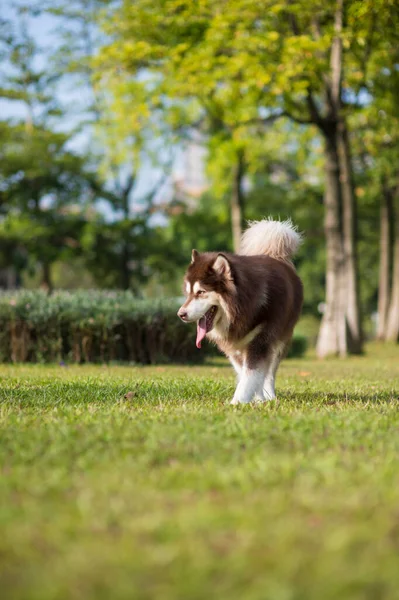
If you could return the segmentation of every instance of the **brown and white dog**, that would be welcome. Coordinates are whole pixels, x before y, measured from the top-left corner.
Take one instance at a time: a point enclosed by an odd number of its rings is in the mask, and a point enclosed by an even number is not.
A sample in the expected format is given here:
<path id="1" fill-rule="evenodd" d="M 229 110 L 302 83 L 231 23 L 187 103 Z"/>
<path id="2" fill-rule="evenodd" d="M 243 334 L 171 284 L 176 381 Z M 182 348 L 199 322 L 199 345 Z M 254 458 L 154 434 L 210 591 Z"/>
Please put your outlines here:
<path id="1" fill-rule="evenodd" d="M 295 325 L 300 315 L 303 299 L 303 287 L 291 260 L 301 241 L 301 237 L 290 221 L 281 222 L 268 219 L 252 223 L 243 235 L 239 254 L 192 251 L 192 259 L 185 276 L 184 285 L 186 300 L 179 310 L 177 315 L 185 322 L 197 322 L 197 333 L 196 344 L 199 349 L 205 336 L 217 344 L 230 360 L 238 376 L 238 384 L 231 404 L 248 403 L 256 396 L 260 400 L 275 399 L 275 378 L 277 369 L 288 348 Z"/>

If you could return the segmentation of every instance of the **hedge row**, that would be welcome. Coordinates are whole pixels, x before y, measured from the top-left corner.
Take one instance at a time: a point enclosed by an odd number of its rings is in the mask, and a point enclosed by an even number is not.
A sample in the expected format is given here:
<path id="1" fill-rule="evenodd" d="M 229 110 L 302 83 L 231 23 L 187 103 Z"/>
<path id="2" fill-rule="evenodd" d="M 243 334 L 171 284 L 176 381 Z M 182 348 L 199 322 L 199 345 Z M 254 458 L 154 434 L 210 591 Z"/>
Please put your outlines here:
<path id="1" fill-rule="evenodd" d="M 208 344 L 200 351 L 196 348 L 194 327 L 183 324 L 176 315 L 179 304 L 177 299 L 151 300 L 138 300 L 130 292 L 112 291 L 93 291 L 57 292 L 49 296 L 40 291 L 23 291 L 16 293 L 4 293 L 0 295 L 0 362 L 104 362 L 115 361 L 148 364 L 167 362 L 199 362 L 217 351 Z M 302 337 L 295 337 L 290 355 L 300 355 L 306 350 L 306 340 Z"/>

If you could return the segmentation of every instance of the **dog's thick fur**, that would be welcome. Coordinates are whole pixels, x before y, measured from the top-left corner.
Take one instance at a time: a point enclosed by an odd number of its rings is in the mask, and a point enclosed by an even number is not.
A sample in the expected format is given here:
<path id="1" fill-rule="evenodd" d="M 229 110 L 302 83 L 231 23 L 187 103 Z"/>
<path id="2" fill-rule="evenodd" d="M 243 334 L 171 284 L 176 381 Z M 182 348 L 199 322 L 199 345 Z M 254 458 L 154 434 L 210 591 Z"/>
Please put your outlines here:
<path id="1" fill-rule="evenodd" d="M 256 396 L 259 400 L 275 399 L 275 377 L 277 369 L 288 348 L 295 325 L 300 315 L 303 299 L 302 285 L 291 260 L 302 239 L 290 221 L 283 222 L 267 220 L 252 223 L 243 235 L 239 254 L 208 252 L 201 254 L 193 250 L 191 263 L 185 275 L 184 288 L 187 299 L 177 313 L 184 322 L 197 321 L 197 346 L 199 347 L 204 336 L 215 342 L 226 355 L 237 372 L 239 381 L 231 404 L 248 403 Z"/>

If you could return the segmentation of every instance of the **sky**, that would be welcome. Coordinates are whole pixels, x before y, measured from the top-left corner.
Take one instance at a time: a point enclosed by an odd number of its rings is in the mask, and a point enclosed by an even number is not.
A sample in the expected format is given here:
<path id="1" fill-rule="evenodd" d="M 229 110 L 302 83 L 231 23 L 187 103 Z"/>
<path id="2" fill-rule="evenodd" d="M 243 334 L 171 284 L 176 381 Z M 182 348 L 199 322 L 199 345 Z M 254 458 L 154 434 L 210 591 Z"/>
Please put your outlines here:
<path id="1" fill-rule="evenodd" d="M 34 20 L 34 27 L 30 27 L 29 30 L 34 37 L 39 46 L 45 51 L 51 52 L 51 48 L 55 45 L 56 39 L 54 35 L 55 26 L 54 21 L 49 15 L 42 15 Z M 4 99 L 0 98 L 0 112 L 1 118 L 17 117 L 21 118 L 25 116 L 25 111 L 22 103 L 8 101 Z M 17 13 L 16 9 L 17 3 L 15 0 L 0 0 L 0 16 L 5 19 L 11 21 L 16 28 L 17 26 Z M 1 67 L 3 71 L 5 67 L 4 62 Z"/>

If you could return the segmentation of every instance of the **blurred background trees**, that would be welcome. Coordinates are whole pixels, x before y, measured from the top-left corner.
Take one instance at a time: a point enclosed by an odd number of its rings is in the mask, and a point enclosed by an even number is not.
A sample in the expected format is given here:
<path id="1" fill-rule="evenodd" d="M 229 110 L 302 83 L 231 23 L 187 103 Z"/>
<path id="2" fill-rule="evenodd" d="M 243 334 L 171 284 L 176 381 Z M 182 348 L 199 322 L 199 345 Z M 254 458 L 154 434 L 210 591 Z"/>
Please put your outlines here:
<path id="1" fill-rule="evenodd" d="M 236 250 L 245 221 L 269 216 L 292 219 L 306 235 L 297 263 L 305 288 L 305 314 L 322 320 L 316 347 L 319 355 L 361 353 L 365 335 L 375 332 L 380 340 L 397 340 L 399 332 L 399 9 L 395 0 L 256 1 L 246 0 L 190 2 L 186 0 L 86 0 L 9 3 L 1 22 L 0 125 L 0 281 L 4 286 L 83 287 L 123 288 L 145 297 L 180 294 L 182 275 L 192 248 Z"/>

